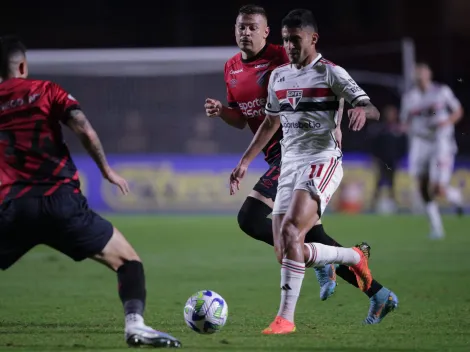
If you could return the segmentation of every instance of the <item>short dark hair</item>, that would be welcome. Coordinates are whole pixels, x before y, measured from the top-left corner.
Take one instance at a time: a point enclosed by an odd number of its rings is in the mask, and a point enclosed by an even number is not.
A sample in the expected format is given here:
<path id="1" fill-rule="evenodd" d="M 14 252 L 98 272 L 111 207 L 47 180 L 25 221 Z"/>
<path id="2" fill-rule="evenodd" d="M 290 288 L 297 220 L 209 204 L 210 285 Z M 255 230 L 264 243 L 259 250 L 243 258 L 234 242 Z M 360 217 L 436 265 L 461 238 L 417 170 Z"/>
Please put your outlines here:
<path id="1" fill-rule="evenodd" d="M 266 11 L 263 7 L 256 5 L 252 4 L 248 4 L 241 7 L 238 12 L 240 16 L 241 15 L 260 15 L 267 19 L 267 15 Z"/>
<path id="2" fill-rule="evenodd" d="M 313 28 L 315 32 L 318 32 L 318 28 L 317 23 L 311 11 L 306 9 L 294 9 L 285 16 L 282 21 L 282 27 L 292 28 L 296 28 L 311 27 Z"/>
<path id="3" fill-rule="evenodd" d="M 20 54 L 25 55 L 26 53 L 26 47 L 17 36 L 11 35 L 8 35 L 0 37 L 0 77 L 7 78 L 9 71 L 9 65 L 11 57 L 14 55 Z"/>

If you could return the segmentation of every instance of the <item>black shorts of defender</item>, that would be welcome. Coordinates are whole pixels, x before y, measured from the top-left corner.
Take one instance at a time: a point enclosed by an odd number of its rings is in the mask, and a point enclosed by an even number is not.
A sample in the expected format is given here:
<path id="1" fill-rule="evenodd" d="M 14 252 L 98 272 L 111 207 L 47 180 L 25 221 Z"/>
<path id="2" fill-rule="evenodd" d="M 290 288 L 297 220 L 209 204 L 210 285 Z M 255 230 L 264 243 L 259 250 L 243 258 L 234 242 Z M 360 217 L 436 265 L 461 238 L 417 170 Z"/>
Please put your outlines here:
<path id="1" fill-rule="evenodd" d="M 68 256 L 77 262 L 101 253 L 113 234 L 113 227 L 111 223 L 98 215 L 88 207 L 87 199 L 81 194 L 62 193 L 49 196 L 37 197 L 25 197 L 7 201 L 0 206 L 0 269 L 6 270 L 34 247 L 41 244 L 46 245 Z"/>
<path id="2" fill-rule="evenodd" d="M 261 195 L 274 201 L 277 193 L 278 181 L 280 174 L 280 169 L 281 161 L 280 159 L 271 163 L 269 168 L 258 181 L 253 188 L 253 190 L 259 192 Z"/>

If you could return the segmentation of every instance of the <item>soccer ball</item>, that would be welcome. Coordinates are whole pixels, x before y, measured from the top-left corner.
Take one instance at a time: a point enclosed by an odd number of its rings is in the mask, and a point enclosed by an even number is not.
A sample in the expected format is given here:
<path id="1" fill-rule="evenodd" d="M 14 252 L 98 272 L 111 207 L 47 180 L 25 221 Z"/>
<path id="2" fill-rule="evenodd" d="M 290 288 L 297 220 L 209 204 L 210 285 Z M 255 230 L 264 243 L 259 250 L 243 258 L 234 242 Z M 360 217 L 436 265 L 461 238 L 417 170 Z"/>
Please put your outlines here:
<path id="1" fill-rule="evenodd" d="M 200 291 L 191 296 L 187 301 L 184 308 L 184 318 L 187 325 L 193 330 L 201 334 L 212 334 L 218 332 L 226 324 L 228 313 L 228 307 L 226 302 L 220 295 L 213 291 L 207 290 Z"/>

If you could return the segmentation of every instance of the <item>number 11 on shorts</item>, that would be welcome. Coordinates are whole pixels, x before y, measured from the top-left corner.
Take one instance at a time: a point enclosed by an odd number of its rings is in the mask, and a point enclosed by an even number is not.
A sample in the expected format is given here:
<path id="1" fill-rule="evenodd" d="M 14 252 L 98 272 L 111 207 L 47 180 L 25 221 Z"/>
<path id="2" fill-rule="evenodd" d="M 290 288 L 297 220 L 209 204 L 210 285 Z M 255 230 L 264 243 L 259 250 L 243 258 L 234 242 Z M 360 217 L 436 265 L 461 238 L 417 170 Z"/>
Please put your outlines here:
<path id="1" fill-rule="evenodd" d="M 317 178 L 321 176 L 324 165 L 325 164 L 321 164 L 319 165 L 311 165 L 311 171 L 309 175 L 310 180 L 311 179 L 314 178 Z"/>

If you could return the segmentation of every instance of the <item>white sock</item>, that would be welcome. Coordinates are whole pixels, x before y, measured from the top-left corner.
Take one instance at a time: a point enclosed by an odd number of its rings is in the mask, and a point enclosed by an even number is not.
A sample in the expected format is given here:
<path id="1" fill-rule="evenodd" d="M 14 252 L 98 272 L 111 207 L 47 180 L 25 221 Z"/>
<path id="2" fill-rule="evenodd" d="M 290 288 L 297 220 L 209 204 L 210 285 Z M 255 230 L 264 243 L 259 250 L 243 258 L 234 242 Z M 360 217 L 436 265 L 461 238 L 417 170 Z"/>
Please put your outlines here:
<path id="1" fill-rule="evenodd" d="M 361 259 L 360 254 L 351 248 L 347 248 L 341 247 L 330 246 L 318 243 L 305 243 L 310 252 L 310 256 L 307 262 L 306 267 L 317 266 L 323 266 L 327 264 L 339 264 L 348 265 L 348 266 L 357 264 Z"/>
<path id="2" fill-rule="evenodd" d="M 427 203 L 425 209 L 426 207 L 426 213 L 430 222 L 431 232 L 438 234 L 443 234 L 444 232 L 442 221 L 438 206 L 436 202 L 432 201 Z"/>
<path id="3" fill-rule="evenodd" d="M 446 189 L 446 197 L 449 202 L 454 205 L 457 206 L 461 207 L 463 204 L 463 198 L 461 192 L 457 188 L 450 186 L 449 185 Z"/>
<path id="4" fill-rule="evenodd" d="M 282 262 L 281 271 L 281 304 L 277 315 L 294 323 L 294 314 L 297 301 L 300 294 L 302 283 L 305 273 L 305 263 L 299 262 L 283 258 Z"/>
<path id="5" fill-rule="evenodd" d="M 125 317 L 125 323 L 126 327 L 133 326 L 139 326 L 144 325 L 144 320 L 142 316 L 138 314 L 133 313 L 131 314 L 127 314 Z"/>

